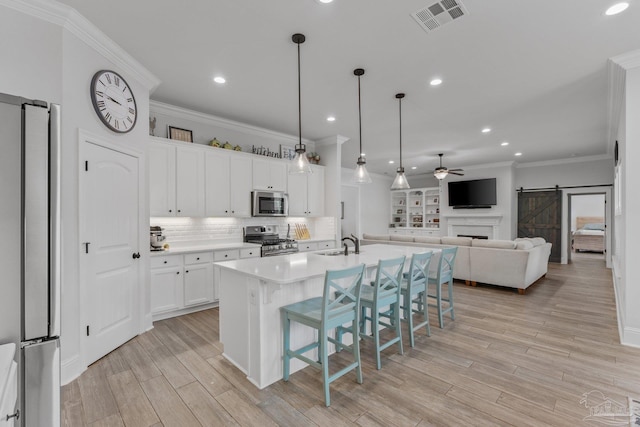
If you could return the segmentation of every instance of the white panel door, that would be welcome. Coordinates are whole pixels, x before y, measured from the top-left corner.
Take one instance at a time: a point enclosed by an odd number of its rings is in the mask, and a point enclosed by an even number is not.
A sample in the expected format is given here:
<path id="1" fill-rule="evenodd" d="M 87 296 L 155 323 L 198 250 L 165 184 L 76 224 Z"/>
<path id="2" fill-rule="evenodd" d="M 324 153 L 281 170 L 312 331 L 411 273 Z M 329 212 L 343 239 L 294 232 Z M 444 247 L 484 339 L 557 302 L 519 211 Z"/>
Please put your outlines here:
<path id="1" fill-rule="evenodd" d="M 139 292 L 140 263 L 134 254 L 139 254 L 138 242 L 139 234 L 139 175 L 138 158 L 84 141 L 83 156 L 88 166 L 86 171 L 81 172 L 80 183 L 81 210 L 80 215 L 82 241 L 87 242 L 82 248 L 82 262 L 85 266 L 83 282 L 86 297 L 85 304 L 87 324 L 87 363 L 92 363 L 136 335 L 138 330 Z"/>
<path id="2" fill-rule="evenodd" d="M 230 186 L 228 182 L 230 178 L 229 169 L 229 156 L 221 150 L 213 150 L 206 153 L 205 160 L 205 216 L 210 217 L 228 216 L 232 214 L 229 202 L 230 198 Z M 250 161 L 249 164 L 249 169 L 243 173 L 250 175 Z M 251 197 L 247 194 L 247 198 Z"/>
<path id="3" fill-rule="evenodd" d="M 204 169 L 204 156 L 201 150 L 189 147 L 178 147 L 176 151 L 176 200 L 177 216 L 190 217 L 203 217 L 205 212 Z"/>
<path id="4" fill-rule="evenodd" d="M 250 158 L 240 157 L 231 157 L 230 162 L 230 169 L 228 177 L 230 181 L 230 199 L 231 215 L 238 217 L 247 217 L 251 216 L 251 207 L 252 173 L 252 162 Z"/>

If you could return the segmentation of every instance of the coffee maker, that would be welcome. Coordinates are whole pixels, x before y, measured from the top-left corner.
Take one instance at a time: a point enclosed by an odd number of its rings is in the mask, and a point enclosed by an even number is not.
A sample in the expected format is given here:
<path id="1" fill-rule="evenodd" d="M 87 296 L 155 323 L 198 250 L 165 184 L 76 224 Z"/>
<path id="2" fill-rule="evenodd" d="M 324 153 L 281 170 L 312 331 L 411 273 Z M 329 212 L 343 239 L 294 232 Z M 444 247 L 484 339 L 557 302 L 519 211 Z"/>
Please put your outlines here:
<path id="1" fill-rule="evenodd" d="M 150 251 L 163 251 L 164 247 L 166 236 L 162 235 L 162 228 L 159 226 L 150 226 Z"/>

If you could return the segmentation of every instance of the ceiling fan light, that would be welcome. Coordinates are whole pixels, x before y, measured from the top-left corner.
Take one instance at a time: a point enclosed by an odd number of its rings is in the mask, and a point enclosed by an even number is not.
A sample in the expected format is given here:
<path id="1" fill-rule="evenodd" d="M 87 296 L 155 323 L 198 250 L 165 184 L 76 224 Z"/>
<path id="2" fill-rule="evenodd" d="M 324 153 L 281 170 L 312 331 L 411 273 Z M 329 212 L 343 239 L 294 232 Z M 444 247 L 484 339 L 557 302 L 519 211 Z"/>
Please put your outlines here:
<path id="1" fill-rule="evenodd" d="M 440 170 L 436 169 L 434 172 L 434 176 L 439 180 L 442 180 L 446 178 L 448 174 L 448 171 L 446 170 Z"/>
<path id="2" fill-rule="evenodd" d="M 391 190 L 397 190 L 410 189 L 408 182 L 404 173 L 404 168 L 398 168 L 396 178 L 395 178 L 391 187 Z"/>

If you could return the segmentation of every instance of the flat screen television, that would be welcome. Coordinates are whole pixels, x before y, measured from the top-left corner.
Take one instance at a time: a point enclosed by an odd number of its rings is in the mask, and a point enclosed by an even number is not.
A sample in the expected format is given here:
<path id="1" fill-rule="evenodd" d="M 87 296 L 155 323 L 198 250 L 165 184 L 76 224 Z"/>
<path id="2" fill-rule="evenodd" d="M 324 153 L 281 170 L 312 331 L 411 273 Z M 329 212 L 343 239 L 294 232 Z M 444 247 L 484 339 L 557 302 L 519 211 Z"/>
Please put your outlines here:
<path id="1" fill-rule="evenodd" d="M 484 179 L 461 181 L 448 182 L 449 206 L 456 208 L 488 208 L 497 204 L 496 197 L 496 178 Z"/>

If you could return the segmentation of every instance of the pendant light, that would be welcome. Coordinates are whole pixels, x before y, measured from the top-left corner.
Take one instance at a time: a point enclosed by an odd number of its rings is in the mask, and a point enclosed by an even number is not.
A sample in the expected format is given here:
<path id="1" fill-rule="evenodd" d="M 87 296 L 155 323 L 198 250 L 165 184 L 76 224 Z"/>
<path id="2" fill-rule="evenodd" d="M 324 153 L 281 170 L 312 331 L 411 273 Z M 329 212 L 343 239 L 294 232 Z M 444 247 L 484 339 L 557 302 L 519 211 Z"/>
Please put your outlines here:
<path id="1" fill-rule="evenodd" d="M 401 101 L 405 94 L 399 93 L 395 95 L 399 102 L 399 108 L 400 130 L 399 136 L 400 156 L 400 161 L 399 166 L 397 169 L 397 174 L 395 179 L 391 187 L 391 190 L 409 189 L 410 187 L 404 174 L 404 169 L 402 165 L 402 118 Z"/>
<path id="2" fill-rule="evenodd" d="M 365 74 L 365 69 L 360 68 L 356 69 L 352 72 L 358 77 L 358 100 L 359 122 L 359 156 L 357 161 L 357 165 L 353 177 L 352 182 L 359 184 L 367 184 L 372 182 L 369 174 L 366 168 L 366 161 L 363 154 L 362 147 L 362 136 L 361 113 L 361 106 L 360 77 Z"/>
<path id="3" fill-rule="evenodd" d="M 299 142 L 295 147 L 296 153 L 289 168 L 289 174 L 303 174 L 312 173 L 309 161 L 306 155 L 306 146 L 302 143 L 301 120 L 301 102 L 300 53 L 300 44 L 305 43 L 305 35 L 297 33 L 292 36 L 292 41 L 297 44 L 298 60 L 298 106 L 299 138 Z"/>

